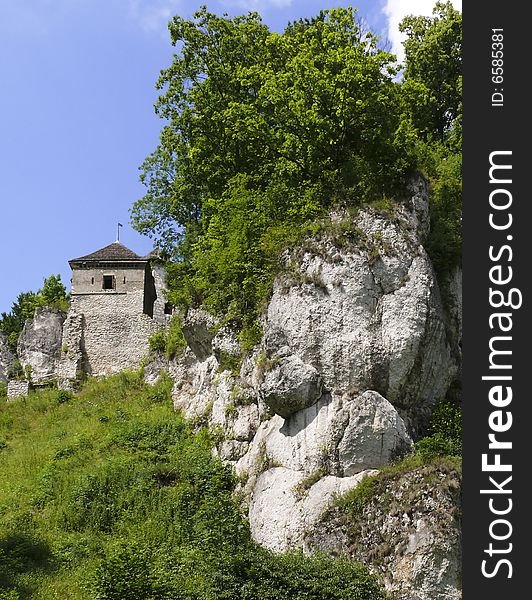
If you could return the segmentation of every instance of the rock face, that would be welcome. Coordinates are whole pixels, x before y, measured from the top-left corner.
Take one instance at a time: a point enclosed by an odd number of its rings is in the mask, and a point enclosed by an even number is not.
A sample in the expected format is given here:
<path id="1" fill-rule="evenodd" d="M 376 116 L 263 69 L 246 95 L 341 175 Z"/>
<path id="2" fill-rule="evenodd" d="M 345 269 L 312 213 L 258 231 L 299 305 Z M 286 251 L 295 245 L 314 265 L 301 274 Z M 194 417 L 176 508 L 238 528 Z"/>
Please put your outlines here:
<path id="1" fill-rule="evenodd" d="M 307 535 L 303 543 L 307 551 L 324 551 L 334 555 L 343 554 L 369 565 L 382 576 L 386 587 L 393 600 L 423 600 L 430 598 L 445 600 L 458 600 L 460 587 L 461 540 L 460 528 L 461 508 L 461 475 L 447 464 L 436 466 L 425 466 L 402 474 L 377 478 L 376 493 L 356 518 L 336 507 L 321 515 L 321 519 Z"/>
<path id="2" fill-rule="evenodd" d="M 459 275 L 452 280 L 453 310 L 444 310 L 432 264 L 424 248 L 429 222 L 426 184 L 421 180 L 413 182 L 409 196 L 384 215 L 370 208 L 359 211 L 358 215 L 334 214 L 322 233 L 284 255 L 284 271 L 275 279 L 272 296 L 262 318 L 263 338 L 258 347 L 242 360 L 238 375 L 234 363 L 241 351 L 233 331 L 226 328 L 218 329 L 212 317 L 200 310 L 189 311 L 182 328 L 190 348 L 167 367 L 175 383 L 173 391 L 175 407 L 197 423 L 210 425 L 220 436 L 215 452 L 225 461 L 233 465 L 240 479 L 240 490 L 254 539 L 277 552 L 299 547 L 312 548 L 308 533 L 319 529 L 323 512 L 332 509 L 336 496 L 356 487 L 363 477 L 411 449 L 412 441 L 424 430 L 435 402 L 446 396 L 459 371 Z M 436 544 L 439 553 L 431 555 L 428 540 L 434 540 L 433 522 L 426 516 L 415 521 L 409 532 L 405 562 L 388 562 L 384 574 L 389 589 L 400 588 L 397 577 L 389 575 L 395 568 L 418 587 L 416 600 L 456 597 L 458 566 L 456 545 Z M 325 536 L 342 544 L 342 533 L 332 528 Z M 375 527 L 399 527 L 395 521 L 385 524 L 376 521 Z M 446 575 L 430 580 L 429 568 Z M 433 591 L 447 589 L 441 597 Z"/>
<path id="3" fill-rule="evenodd" d="M 215 319 L 206 311 L 197 309 L 190 309 L 184 321 L 182 327 L 183 334 L 189 347 L 199 360 L 203 360 L 212 354 L 213 350 L 212 345 L 214 334 Z"/>
<path id="4" fill-rule="evenodd" d="M 31 373 L 31 382 L 39 384 L 54 380 L 56 376 L 56 372 L 61 356 L 63 324 L 65 320 L 65 314 L 54 309 L 44 308 L 37 308 L 33 319 L 26 321 L 17 346 L 17 353 L 21 364 L 25 371 Z"/>
<path id="5" fill-rule="evenodd" d="M 422 426 L 434 402 L 444 396 L 457 369 L 446 334 L 444 317 L 439 291 L 431 263 L 422 245 L 422 232 L 414 228 L 418 220 L 403 206 L 395 219 L 391 220 L 371 211 L 364 211 L 359 214 L 352 227 L 358 238 L 339 250 L 337 240 L 313 240 L 299 257 L 286 256 L 296 275 L 278 277 L 265 319 L 265 349 L 268 355 L 285 346 L 304 363 L 315 368 L 322 378 L 326 389 L 342 394 L 351 390 L 376 390 L 400 409 L 414 433 Z"/>
<path id="6" fill-rule="evenodd" d="M 7 381 L 9 372 L 11 367 L 15 361 L 15 357 L 8 346 L 6 337 L 2 330 L 0 332 L 0 381 Z"/>
<path id="7" fill-rule="evenodd" d="M 340 495 L 358 484 L 363 475 L 344 477 L 324 476 L 311 485 L 312 482 L 306 483 L 299 472 L 281 467 L 273 467 L 260 475 L 254 487 L 254 493 L 250 508 L 251 519 L 250 524 L 254 539 L 262 545 L 275 551 L 283 551 L 303 545 L 305 531 L 314 529 L 316 523 L 334 495 Z"/>
<path id="8" fill-rule="evenodd" d="M 292 354 L 278 358 L 277 363 L 264 376 L 260 391 L 266 404 L 276 413 L 286 418 L 293 414 L 314 404 L 322 395 L 323 382 L 317 370 L 313 367 L 303 362 L 298 356 Z"/>

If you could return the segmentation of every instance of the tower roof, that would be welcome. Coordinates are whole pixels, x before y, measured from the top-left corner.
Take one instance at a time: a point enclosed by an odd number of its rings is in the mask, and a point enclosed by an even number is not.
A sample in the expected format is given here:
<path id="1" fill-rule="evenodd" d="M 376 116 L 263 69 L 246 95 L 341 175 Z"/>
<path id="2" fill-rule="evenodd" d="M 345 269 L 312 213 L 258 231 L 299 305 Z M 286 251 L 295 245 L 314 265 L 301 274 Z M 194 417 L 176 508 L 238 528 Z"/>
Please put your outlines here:
<path id="1" fill-rule="evenodd" d="M 149 259 L 145 257 L 141 257 L 118 241 L 113 243 L 90 254 L 70 260 L 69 263 L 72 267 L 73 264 L 83 262 L 83 263 L 114 262 L 145 262 Z"/>

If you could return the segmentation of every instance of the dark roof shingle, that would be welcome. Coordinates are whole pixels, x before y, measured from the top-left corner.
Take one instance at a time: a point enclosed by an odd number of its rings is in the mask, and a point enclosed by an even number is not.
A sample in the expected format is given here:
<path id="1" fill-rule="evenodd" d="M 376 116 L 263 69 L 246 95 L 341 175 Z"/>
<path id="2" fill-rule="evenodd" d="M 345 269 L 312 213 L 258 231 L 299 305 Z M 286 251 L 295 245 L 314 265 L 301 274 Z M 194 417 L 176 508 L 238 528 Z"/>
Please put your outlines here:
<path id="1" fill-rule="evenodd" d="M 70 260 L 69 263 L 84 262 L 95 262 L 136 261 L 145 261 L 148 259 L 140 256 L 126 247 L 120 242 L 115 242 L 90 254 Z"/>

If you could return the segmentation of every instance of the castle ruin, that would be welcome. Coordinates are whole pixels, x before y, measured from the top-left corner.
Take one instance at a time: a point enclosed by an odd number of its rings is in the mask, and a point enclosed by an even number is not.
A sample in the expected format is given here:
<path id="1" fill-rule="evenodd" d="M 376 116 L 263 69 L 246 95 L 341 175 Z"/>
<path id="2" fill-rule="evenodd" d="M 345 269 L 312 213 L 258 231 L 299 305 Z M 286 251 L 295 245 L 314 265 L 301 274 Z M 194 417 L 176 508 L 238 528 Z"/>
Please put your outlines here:
<path id="1" fill-rule="evenodd" d="M 149 336 L 165 323 L 165 313 L 170 312 L 165 302 L 161 289 L 157 289 L 149 257 L 140 257 L 118 241 L 88 255 L 68 261 L 72 270 L 71 306 L 62 334 L 67 347 L 62 351 L 82 353 L 80 366 L 86 375 L 98 376 L 118 372 L 125 368 L 137 366 L 147 353 Z M 74 340 L 76 349 L 68 348 Z"/>
<path id="2" fill-rule="evenodd" d="M 71 306 L 66 316 L 53 309 L 38 309 L 33 319 L 27 322 L 19 339 L 17 354 L 23 368 L 31 373 L 31 385 L 47 385 L 55 381 L 62 388 L 72 388 L 85 376 L 103 376 L 119 372 L 127 368 L 138 368 L 149 350 L 149 339 L 152 334 L 169 323 L 172 311 L 164 296 L 164 272 L 152 255 L 141 257 L 117 241 L 92 253 L 69 261 L 72 272 Z M 11 397 L 22 395 L 14 380 L 7 387 Z"/>

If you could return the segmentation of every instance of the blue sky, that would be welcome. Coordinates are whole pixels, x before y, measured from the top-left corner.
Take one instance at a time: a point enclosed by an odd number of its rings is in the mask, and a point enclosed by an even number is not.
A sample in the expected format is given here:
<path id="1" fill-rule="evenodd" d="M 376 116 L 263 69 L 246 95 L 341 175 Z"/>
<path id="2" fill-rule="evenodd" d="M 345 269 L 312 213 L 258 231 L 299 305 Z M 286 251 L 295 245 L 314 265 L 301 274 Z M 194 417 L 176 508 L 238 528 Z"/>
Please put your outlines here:
<path id="1" fill-rule="evenodd" d="M 139 254 L 147 254 L 152 248 L 151 241 L 138 235 L 128 224 L 130 207 L 144 192 L 138 180 L 138 167 L 156 146 L 162 122 L 154 115 L 153 107 L 157 94 L 154 85 L 160 70 L 170 64 L 174 49 L 170 43 L 166 23 L 174 13 L 188 18 L 202 3 L 215 13 L 239 14 L 257 9 L 271 29 L 281 31 L 289 20 L 316 14 L 321 8 L 354 5 L 373 31 L 387 39 L 400 51 L 400 42 L 394 28 L 404 14 L 430 12 L 433 0 L 361 0 L 357 2 L 304 0 L 221 0 L 216 2 L 175 0 L 0 0 L 0 257 L 0 312 L 8 311 L 19 292 L 39 289 L 45 276 L 59 273 L 68 288 L 70 283 L 69 259 L 89 253 L 116 240 L 116 222 L 122 222 L 121 240 Z"/>

